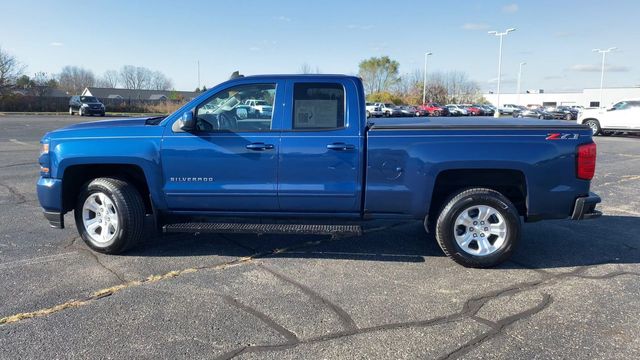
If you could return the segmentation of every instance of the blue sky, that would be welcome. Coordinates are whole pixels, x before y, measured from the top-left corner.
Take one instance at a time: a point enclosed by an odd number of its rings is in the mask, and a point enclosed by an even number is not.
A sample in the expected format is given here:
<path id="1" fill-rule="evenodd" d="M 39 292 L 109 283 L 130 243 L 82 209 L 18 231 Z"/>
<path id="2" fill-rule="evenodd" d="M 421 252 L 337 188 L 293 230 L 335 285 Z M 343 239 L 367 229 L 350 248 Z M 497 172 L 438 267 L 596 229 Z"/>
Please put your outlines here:
<path id="1" fill-rule="evenodd" d="M 225 80 L 235 69 L 244 74 L 279 73 L 295 73 L 305 63 L 326 73 L 356 74 L 359 61 L 372 56 L 387 55 L 401 63 L 401 74 L 422 68 L 424 51 L 430 50 L 429 71 L 463 70 L 485 90 L 493 90 L 497 73 L 498 39 L 486 32 L 514 27 L 518 30 L 505 38 L 503 61 L 503 92 L 515 91 L 518 63 L 527 62 L 523 72 L 523 89 L 568 90 L 599 86 L 601 58 L 590 49 L 617 46 L 619 51 L 608 56 L 609 69 L 604 83 L 608 86 L 640 86 L 640 31 L 638 27 L 640 1 L 546 1 L 401 1 L 348 1 L 344 0 L 300 1 L 287 0 L 179 1 L 65 1 L 2 0 L 0 26 L 0 47 L 18 57 L 28 68 L 28 73 L 39 71 L 57 73 L 64 65 L 76 65 L 91 69 L 98 76 L 108 69 L 118 69 L 125 64 L 138 65 L 161 71 L 172 79 L 177 89 L 190 90 L 197 86 L 196 61 L 200 60 L 202 84 L 210 86 Z"/>

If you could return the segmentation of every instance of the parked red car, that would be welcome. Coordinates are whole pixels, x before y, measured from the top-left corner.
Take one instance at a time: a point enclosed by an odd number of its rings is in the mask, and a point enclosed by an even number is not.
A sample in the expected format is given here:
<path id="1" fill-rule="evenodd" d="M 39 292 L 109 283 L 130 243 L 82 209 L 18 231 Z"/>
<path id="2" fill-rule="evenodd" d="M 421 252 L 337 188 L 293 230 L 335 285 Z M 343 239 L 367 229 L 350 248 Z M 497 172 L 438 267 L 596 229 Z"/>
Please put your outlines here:
<path id="1" fill-rule="evenodd" d="M 430 116 L 447 116 L 449 112 L 447 108 L 436 103 L 428 103 L 426 104 L 416 106 L 421 110 L 422 110 L 426 111 L 429 115 Z"/>
<path id="2" fill-rule="evenodd" d="M 476 107 L 472 105 L 465 105 L 465 110 L 466 108 L 470 116 L 477 116 L 484 115 L 484 110 L 480 108 Z"/>

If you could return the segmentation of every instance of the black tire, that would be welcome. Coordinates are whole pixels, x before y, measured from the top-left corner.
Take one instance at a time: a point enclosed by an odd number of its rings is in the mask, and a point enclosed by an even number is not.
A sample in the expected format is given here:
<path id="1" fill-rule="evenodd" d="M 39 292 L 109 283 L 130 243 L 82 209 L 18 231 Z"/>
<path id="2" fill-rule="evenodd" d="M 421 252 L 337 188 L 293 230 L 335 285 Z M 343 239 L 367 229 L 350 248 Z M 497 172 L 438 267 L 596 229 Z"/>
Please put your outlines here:
<path id="1" fill-rule="evenodd" d="M 602 133 L 602 129 L 601 128 L 598 120 L 594 119 L 590 119 L 586 121 L 585 120 L 584 124 L 590 127 L 592 132 L 592 136 L 596 136 Z"/>
<path id="2" fill-rule="evenodd" d="M 69 114 L 72 116 L 76 113 L 74 112 L 72 107 L 69 107 Z"/>
<path id="3" fill-rule="evenodd" d="M 370 112 L 367 110 L 366 113 L 366 118 L 370 118 L 371 116 Z"/>
<path id="4" fill-rule="evenodd" d="M 542 115 L 539 115 L 538 118 L 542 120 L 546 118 Z"/>
<path id="5" fill-rule="evenodd" d="M 437 117 L 441 115 L 440 111 L 436 110 L 433 112 L 433 116 Z"/>
<path id="6" fill-rule="evenodd" d="M 566 114 L 565 116 L 565 120 L 572 120 L 572 115 L 570 114 Z"/>
<path id="7" fill-rule="evenodd" d="M 439 214 L 436 224 L 435 233 L 438 244 L 446 255 L 459 264 L 466 267 L 481 268 L 493 267 L 507 260 L 511 255 L 520 237 L 521 227 L 520 217 L 513 203 L 499 192 L 484 188 L 471 188 L 453 195 Z M 455 220 L 466 209 L 475 205 L 488 205 L 495 209 L 502 217 L 506 225 L 507 233 L 501 246 L 491 254 L 479 256 L 468 253 L 459 246 L 454 235 L 456 229 Z"/>
<path id="8" fill-rule="evenodd" d="M 104 117 L 105 116 L 105 112 L 103 112 L 99 115 L 102 117 Z"/>
<path id="9" fill-rule="evenodd" d="M 82 107 L 80 107 L 78 111 L 78 115 L 80 116 L 84 116 L 83 109 L 82 111 Z"/>
<path id="10" fill-rule="evenodd" d="M 136 188 L 131 184 L 123 180 L 112 178 L 97 178 L 88 183 L 79 195 L 74 214 L 76 225 L 80 235 L 86 244 L 95 251 L 107 254 L 118 254 L 135 247 L 142 237 L 144 228 L 145 208 L 143 200 Z M 103 243 L 98 243 L 93 240 L 85 228 L 83 221 L 83 206 L 87 198 L 93 194 L 102 192 L 114 203 L 117 213 L 119 227 L 110 241 Z"/>

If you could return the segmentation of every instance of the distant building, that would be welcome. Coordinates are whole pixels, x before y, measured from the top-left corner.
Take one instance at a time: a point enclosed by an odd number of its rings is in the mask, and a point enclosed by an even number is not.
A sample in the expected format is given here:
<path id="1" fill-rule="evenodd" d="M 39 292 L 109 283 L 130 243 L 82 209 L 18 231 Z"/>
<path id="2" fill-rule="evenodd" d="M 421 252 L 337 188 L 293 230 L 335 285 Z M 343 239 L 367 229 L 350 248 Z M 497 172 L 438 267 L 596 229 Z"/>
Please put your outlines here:
<path id="1" fill-rule="evenodd" d="M 93 96 L 99 99 L 110 99 L 133 100 L 161 101 L 175 99 L 190 100 L 201 94 L 197 92 L 166 90 L 137 90 L 129 89 L 109 88 L 87 87 L 82 93 L 83 96 Z"/>
<path id="2" fill-rule="evenodd" d="M 551 106 L 568 105 L 579 105 L 585 107 L 598 107 L 602 106 L 607 107 L 623 99 L 640 99 L 640 87 L 627 87 L 625 88 L 605 88 L 602 93 L 603 105 L 600 104 L 601 93 L 599 88 L 589 88 L 585 89 L 581 92 L 545 92 L 542 90 L 531 91 L 519 95 L 516 93 L 504 93 L 500 95 L 500 104 L 533 105 Z M 482 94 L 493 105 L 497 105 L 497 95 L 493 93 Z"/>

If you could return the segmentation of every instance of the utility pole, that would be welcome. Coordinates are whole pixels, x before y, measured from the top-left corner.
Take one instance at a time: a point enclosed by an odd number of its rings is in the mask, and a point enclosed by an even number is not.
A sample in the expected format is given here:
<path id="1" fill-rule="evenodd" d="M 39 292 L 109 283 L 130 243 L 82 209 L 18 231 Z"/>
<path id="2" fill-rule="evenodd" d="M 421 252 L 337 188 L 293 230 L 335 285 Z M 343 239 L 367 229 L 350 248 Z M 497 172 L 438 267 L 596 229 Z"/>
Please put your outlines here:
<path id="1" fill-rule="evenodd" d="M 520 62 L 519 67 L 518 77 L 517 86 L 517 105 L 521 105 L 520 102 L 521 87 L 521 83 L 522 69 L 523 65 L 526 65 L 526 62 Z"/>
<path id="2" fill-rule="evenodd" d="M 424 63 L 423 84 L 423 94 L 422 105 L 425 105 L 426 101 L 426 92 L 427 72 L 427 62 L 428 56 L 432 55 L 432 53 L 430 52 L 426 52 L 425 55 Z"/>
<path id="3" fill-rule="evenodd" d="M 505 31 L 500 33 L 496 31 L 489 31 L 488 34 L 493 35 L 499 37 L 499 49 L 498 68 L 497 91 L 497 110 L 493 116 L 497 118 L 500 117 L 500 96 L 501 74 L 502 51 L 503 43 L 503 37 L 509 33 L 515 31 L 515 28 L 510 28 Z"/>
<path id="4" fill-rule="evenodd" d="M 594 49 L 591 51 L 596 52 L 603 54 L 602 55 L 602 65 L 601 70 L 600 89 L 600 98 L 599 107 L 603 107 L 604 104 L 603 99 L 603 85 L 604 81 L 605 65 L 605 60 L 606 54 L 617 49 L 617 47 L 612 47 L 604 50 L 600 49 Z"/>

